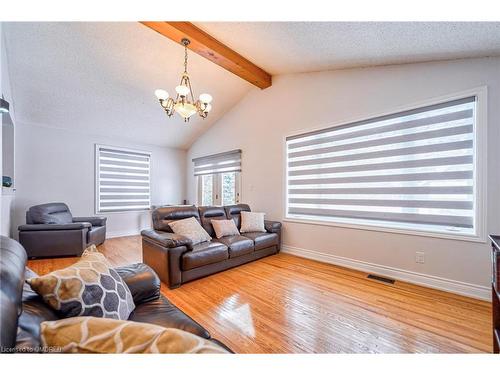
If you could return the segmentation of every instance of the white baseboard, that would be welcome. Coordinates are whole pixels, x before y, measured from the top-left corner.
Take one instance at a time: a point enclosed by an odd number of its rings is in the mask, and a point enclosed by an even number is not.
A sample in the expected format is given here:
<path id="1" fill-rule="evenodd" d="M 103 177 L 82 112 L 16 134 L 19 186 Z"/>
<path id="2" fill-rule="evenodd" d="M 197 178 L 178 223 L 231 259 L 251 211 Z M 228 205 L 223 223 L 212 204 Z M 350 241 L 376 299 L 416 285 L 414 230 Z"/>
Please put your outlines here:
<path id="1" fill-rule="evenodd" d="M 140 230 L 130 230 L 128 231 L 123 231 L 107 232 L 106 235 L 106 239 L 114 238 L 118 237 L 131 236 L 138 235 L 140 234 Z"/>
<path id="2" fill-rule="evenodd" d="M 316 251 L 283 245 L 282 252 L 310 259 L 371 273 L 419 285 L 449 292 L 457 294 L 487 301 L 491 301 L 491 289 L 487 287 L 439 277 L 395 268 L 366 262 L 324 253 Z"/>

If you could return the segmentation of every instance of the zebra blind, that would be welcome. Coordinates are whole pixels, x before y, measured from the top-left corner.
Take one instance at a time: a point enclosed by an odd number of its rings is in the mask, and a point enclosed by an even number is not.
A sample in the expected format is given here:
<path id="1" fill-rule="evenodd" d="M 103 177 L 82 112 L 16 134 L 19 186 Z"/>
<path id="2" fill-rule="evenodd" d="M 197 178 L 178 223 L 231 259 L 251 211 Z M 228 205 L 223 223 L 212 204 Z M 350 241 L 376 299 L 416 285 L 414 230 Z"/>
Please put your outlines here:
<path id="1" fill-rule="evenodd" d="M 421 228 L 436 231 L 474 232 L 474 138 L 476 97 L 469 97 L 420 108 L 286 138 L 287 160 L 287 217 L 302 218 L 404 228 Z"/>
<path id="2" fill-rule="evenodd" d="M 96 212 L 112 212 L 146 210 L 150 208 L 150 154 L 146 152 L 132 151 L 106 146 L 96 145 Z"/>
<path id="3" fill-rule="evenodd" d="M 207 156 L 193 159 L 194 165 L 194 175 L 197 176 L 202 175 L 219 173 L 226 172 L 241 172 L 241 150 L 234 150 L 226 152 Z"/>

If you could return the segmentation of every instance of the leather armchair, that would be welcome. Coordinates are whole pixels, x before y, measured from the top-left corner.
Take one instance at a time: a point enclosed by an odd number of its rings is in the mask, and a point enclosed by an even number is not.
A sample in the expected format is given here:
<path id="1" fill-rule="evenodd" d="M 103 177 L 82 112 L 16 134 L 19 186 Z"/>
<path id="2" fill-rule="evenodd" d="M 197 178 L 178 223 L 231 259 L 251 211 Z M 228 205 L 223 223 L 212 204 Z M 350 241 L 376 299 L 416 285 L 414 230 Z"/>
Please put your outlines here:
<path id="1" fill-rule="evenodd" d="M 26 214 L 26 224 L 18 227 L 19 233 L 19 240 L 26 250 L 28 257 L 33 258 L 39 257 L 76 256 L 80 256 L 84 249 L 93 244 L 98 245 L 104 243 L 106 232 L 106 217 L 73 217 L 67 205 L 63 203 L 49 203 L 31 207 Z"/>

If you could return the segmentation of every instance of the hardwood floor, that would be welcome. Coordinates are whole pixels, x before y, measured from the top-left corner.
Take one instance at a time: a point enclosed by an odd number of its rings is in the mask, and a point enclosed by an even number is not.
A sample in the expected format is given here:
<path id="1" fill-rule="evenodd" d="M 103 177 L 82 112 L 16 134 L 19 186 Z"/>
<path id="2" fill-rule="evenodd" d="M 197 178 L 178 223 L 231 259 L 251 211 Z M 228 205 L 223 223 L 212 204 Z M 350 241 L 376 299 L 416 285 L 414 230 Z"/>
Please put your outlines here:
<path id="1" fill-rule="evenodd" d="M 365 273 L 284 254 L 279 254 L 183 285 L 178 289 L 170 290 L 162 283 L 162 293 L 181 309 L 209 330 L 214 337 L 222 341 L 238 353 L 438 353 L 491 352 L 491 303 L 397 281 L 393 286 L 367 279 Z M 141 261 L 141 245 L 139 236 L 110 239 L 99 248 L 115 266 Z M 41 274 L 73 264 L 77 257 L 29 261 L 29 267 Z"/>

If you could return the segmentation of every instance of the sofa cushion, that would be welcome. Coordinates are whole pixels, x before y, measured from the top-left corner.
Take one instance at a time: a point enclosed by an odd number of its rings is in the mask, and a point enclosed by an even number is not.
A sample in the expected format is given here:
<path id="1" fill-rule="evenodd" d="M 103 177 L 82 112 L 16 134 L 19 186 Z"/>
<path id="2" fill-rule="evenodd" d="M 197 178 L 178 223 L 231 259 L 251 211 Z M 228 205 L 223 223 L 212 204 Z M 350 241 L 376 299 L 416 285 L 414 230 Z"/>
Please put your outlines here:
<path id="1" fill-rule="evenodd" d="M 245 204 L 238 204 L 234 205 L 226 206 L 224 207 L 228 219 L 233 219 L 238 229 L 240 229 L 241 225 L 241 212 L 244 211 L 249 212 L 251 211 L 249 205 Z"/>
<path id="2" fill-rule="evenodd" d="M 215 237 L 216 235 L 211 221 L 220 220 L 227 220 L 226 212 L 223 207 L 209 206 L 204 206 L 199 208 L 200 218 L 201 224 L 203 227 L 211 237 Z"/>
<path id="3" fill-rule="evenodd" d="M 172 233 L 173 232 L 169 224 L 170 222 L 188 218 L 193 217 L 199 221 L 199 215 L 198 208 L 194 206 L 166 206 L 157 208 L 152 211 L 152 217 L 153 227 L 155 230 L 168 232 Z"/>
<path id="4" fill-rule="evenodd" d="M 184 353 L 196 354 L 201 353 L 228 353 L 225 349 L 215 343 L 179 329 L 167 328 L 157 325 L 146 323 L 119 321 L 110 319 L 91 317 L 76 317 L 62 320 L 42 323 L 41 330 L 43 347 L 52 348 L 56 347 L 67 353 Z"/>
<path id="5" fill-rule="evenodd" d="M 215 237 L 217 238 L 221 238 L 227 236 L 231 236 L 238 235 L 240 234 L 238 228 L 237 229 L 235 222 L 231 219 L 227 219 L 229 220 L 211 220 L 212 225 L 215 232 Z"/>
<path id="6" fill-rule="evenodd" d="M 240 215 L 241 215 L 241 224 L 240 231 L 241 233 L 254 232 L 266 232 L 264 223 L 264 219 L 265 213 L 253 212 L 248 212 L 242 211 Z"/>
<path id="7" fill-rule="evenodd" d="M 58 270 L 40 277 L 34 277 L 27 280 L 33 290 L 43 297 L 44 301 L 65 318 L 82 315 L 126 320 L 135 306 L 132 295 L 127 285 L 115 270 L 111 269 L 104 255 L 98 252 L 93 244 L 83 254 L 78 262 L 66 268 Z"/>
<path id="8" fill-rule="evenodd" d="M 176 328 L 181 329 L 207 339 L 210 338 L 209 332 L 170 302 L 170 301 L 161 295 L 159 299 L 137 305 L 135 310 L 131 314 L 128 320 L 137 322 L 141 322 L 154 324 L 169 328 Z"/>
<path id="9" fill-rule="evenodd" d="M 48 203 L 31 207 L 28 211 L 27 219 L 27 223 L 40 224 L 68 224 L 73 222 L 73 218 L 71 213 L 67 205 L 63 203 Z"/>
<path id="10" fill-rule="evenodd" d="M 229 251 L 229 257 L 232 258 L 251 253 L 254 251 L 254 244 L 253 240 L 243 236 L 239 235 L 235 235 L 231 236 L 227 236 L 214 240 L 222 243 L 228 247 Z"/>
<path id="11" fill-rule="evenodd" d="M 182 259 L 182 266 L 183 270 L 188 270 L 199 267 L 214 263 L 220 262 L 228 259 L 229 255 L 227 246 L 219 242 L 212 241 L 198 244 L 193 246 L 193 250 L 187 252 L 183 254 Z"/>
<path id="12" fill-rule="evenodd" d="M 177 221 L 172 222 L 169 224 L 172 229 L 174 233 L 188 238 L 193 245 L 211 240 L 211 237 L 195 218 L 191 217 L 191 218 L 184 219 Z"/>
<path id="13" fill-rule="evenodd" d="M 269 247 L 274 246 L 278 246 L 279 242 L 278 234 L 274 233 L 252 232 L 244 233 L 244 236 L 254 241 L 255 250 L 260 250 Z"/>

